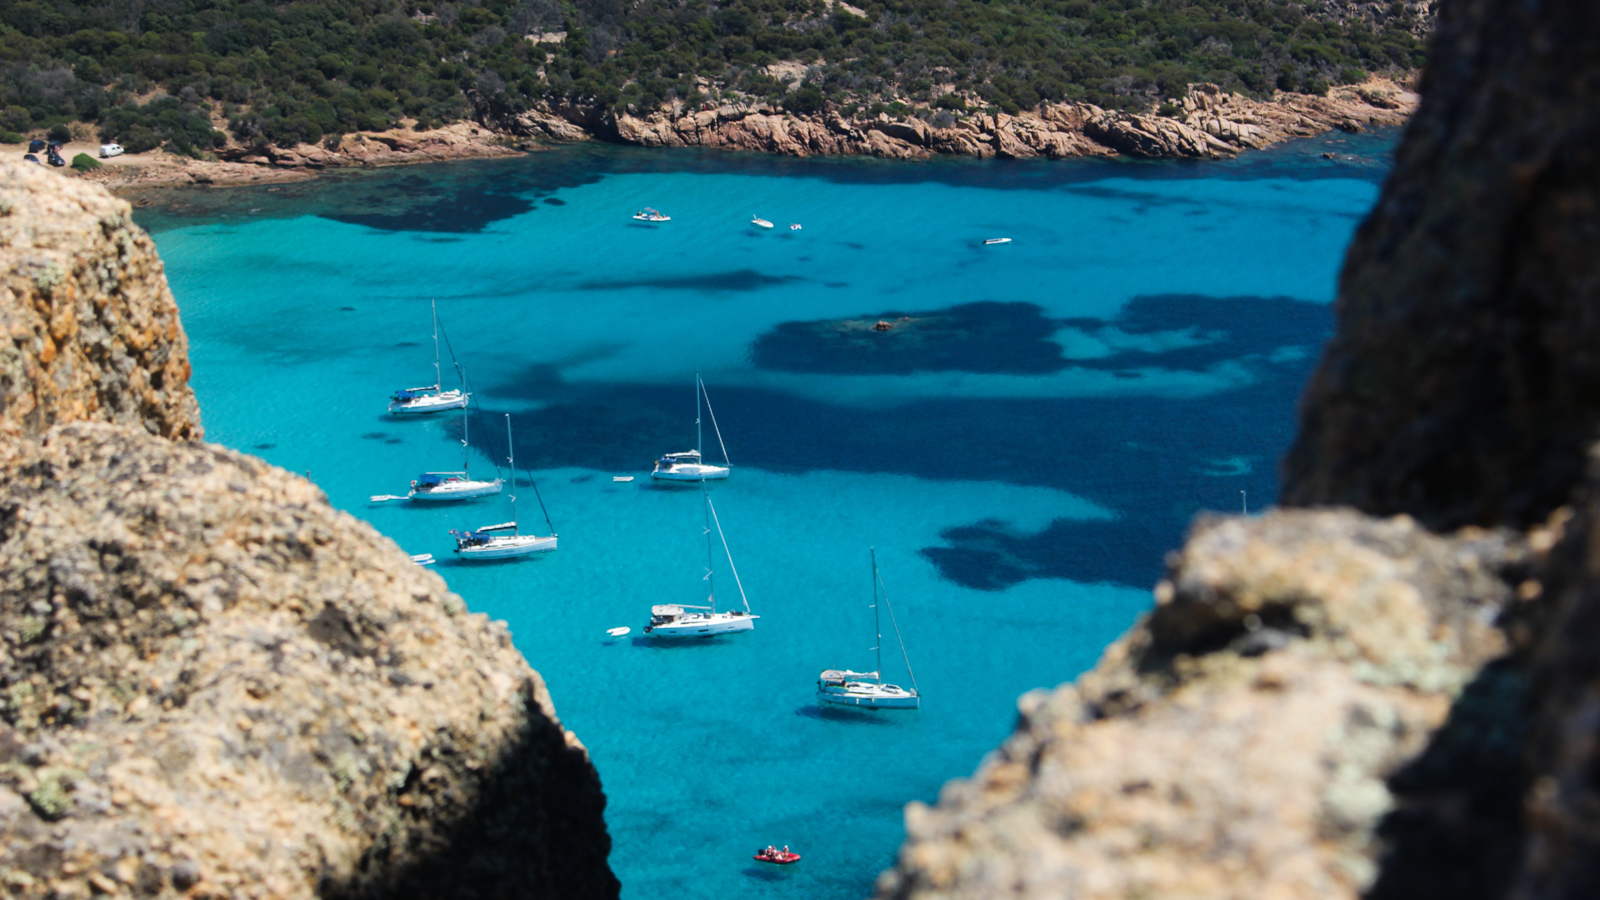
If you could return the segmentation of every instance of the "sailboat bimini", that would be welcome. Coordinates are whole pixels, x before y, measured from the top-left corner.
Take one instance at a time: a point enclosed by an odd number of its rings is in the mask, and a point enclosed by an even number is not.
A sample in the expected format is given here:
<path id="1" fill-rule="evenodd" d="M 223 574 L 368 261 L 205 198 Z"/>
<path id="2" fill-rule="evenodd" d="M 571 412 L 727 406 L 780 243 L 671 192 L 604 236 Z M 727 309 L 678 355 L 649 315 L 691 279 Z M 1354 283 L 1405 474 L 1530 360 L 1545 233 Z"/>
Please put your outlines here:
<path id="1" fill-rule="evenodd" d="M 749 605 L 714 508 L 702 483 L 702 492 L 706 518 L 705 529 L 708 559 L 705 579 L 708 585 L 707 606 L 688 606 L 673 604 L 660 604 L 652 606 L 650 623 L 643 629 L 646 637 L 663 638 L 700 638 L 751 630 L 758 616 L 751 614 Z M 712 534 L 713 525 L 721 542 L 744 609 L 718 613 L 715 600 Z"/>
<path id="2" fill-rule="evenodd" d="M 521 535 L 518 526 L 515 486 L 515 467 L 510 418 L 507 414 L 508 460 L 512 490 L 510 497 L 514 517 L 510 522 L 478 528 L 468 532 L 450 531 L 456 542 L 456 553 L 462 560 L 495 560 L 513 558 L 557 549 L 557 536 L 545 510 L 545 516 L 550 532 L 549 536 Z M 534 488 L 537 497 L 537 484 Z M 541 497 L 540 506 L 544 509 Z"/>
<path id="3" fill-rule="evenodd" d="M 653 479 L 668 481 L 702 481 L 728 478 L 730 468 L 726 448 L 715 419 L 703 381 L 696 373 L 696 418 L 697 436 L 695 450 L 667 453 L 657 460 L 651 475 Z M 704 462 L 701 451 L 703 443 L 703 430 L 700 412 L 702 400 L 706 411 L 710 416 L 723 458 L 723 465 L 709 465 Z"/>
<path id="4" fill-rule="evenodd" d="M 884 683 L 882 676 L 881 648 L 882 644 L 881 621 L 878 611 L 881 582 L 873 549 L 872 554 L 874 629 L 876 641 L 877 668 L 871 672 L 858 672 L 847 670 L 824 670 L 818 678 L 817 699 L 823 703 L 871 709 L 918 709 L 920 704 L 920 698 L 893 612 L 889 606 L 890 617 L 914 688 L 907 690 L 897 685 Z M 883 605 L 888 606 L 887 589 L 881 591 Z"/>
<path id="5" fill-rule="evenodd" d="M 439 351 L 439 324 L 436 305 L 433 301 L 433 336 L 435 347 L 435 360 L 436 380 L 434 385 L 397 390 L 391 397 L 387 412 L 394 415 L 417 415 L 464 408 L 468 405 L 470 395 L 464 389 L 464 379 L 462 389 L 443 390 Z"/>

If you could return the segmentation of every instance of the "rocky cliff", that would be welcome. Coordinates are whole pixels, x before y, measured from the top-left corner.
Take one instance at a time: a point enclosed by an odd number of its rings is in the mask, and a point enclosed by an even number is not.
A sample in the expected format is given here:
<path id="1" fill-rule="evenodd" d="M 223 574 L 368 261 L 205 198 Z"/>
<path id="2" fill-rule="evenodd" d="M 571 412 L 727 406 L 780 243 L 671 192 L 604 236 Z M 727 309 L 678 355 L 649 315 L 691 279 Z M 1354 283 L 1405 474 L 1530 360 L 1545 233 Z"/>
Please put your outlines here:
<path id="1" fill-rule="evenodd" d="M 1014 158 L 1128 155 L 1143 158 L 1226 158 L 1283 140 L 1317 134 L 1337 127 L 1352 130 L 1403 123 L 1417 102 L 1417 95 L 1390 81 L 1375 80 L 1361 86 L 1336 88 L 1326 97 L 1279 93 L 1267 102 L 1222 92 L 1212 84 L 1195 85 L 1174 116 L 1130 115 L 1085 104 L 1057 103 L 1017 115 L 974 113 L 947 127 L 936 127 L 918 118 L 845 118 L 836 111 L 801 116 L 762 104 L 729 105 L 696 111 L 677 109 L 639 118 L 573 105 L 545 105 L 530 111 L 489 118 L 487 124 L 508 134 L 559 140 L 601 139 L 650 147 L 700 147 L 759 151 L 795 156 L 828 155 L 866 155 L 902 159 L 925 158 L 937 154 Z"/>
<path id="2" fill-rule="evenodd" d="M 180 437 L 198 433 L 195 404 L 184 379 L 182 334 L 148 239 L 127 222 L 127 204 L 50 172 L 16 172 L 0 191 L 9 234 L 37 235 L 16 258 L 3 308 L 17 345 L 0 448 L 0 886 L 21 897 L 616 897 L 599 780 L 581 743 L 561 726 L 543 682 L 514 648 L 504 627 L 468 612 L 443 583 L 366 525 L 332 508 L 313 484 L 250 457 Z M 164 370 L 175 376 L 148 386 L 140 377 Z M 58 272 L 50 278 L 15 285 L 32 271 Z M 39 209 L 52 212 L 48 225 L 29 221 Z M 136 368 L 142 358 L 174 368 Z M 22 380 L 43 371 L 51 385 Z"/>
<path id="3" fill-rule="evenodd" d="M 1494 900 L 1595 897 L 1600 888 L 1600 526 L 1597 369 L 1600 199 L 1593 109 L 1600 77 L 1600 7 L 1577 1 L 1456 0 L 1443 6 L 1418 109 L 1376 209 L 1359 230 L 1340 280 L 1338 331 L 1302 401 L 1300 434 L 1284 466 L 1288 508 L 1253 519 L 1203 519 L 1171 560 L 1153 610 L 1077 684 L 1022 698 L 1017 732 L 968 780 L 947 785 L 937 806 L 907 808 L 907 843 L 878 886 L 879 897 L 1228 897 Z"/>

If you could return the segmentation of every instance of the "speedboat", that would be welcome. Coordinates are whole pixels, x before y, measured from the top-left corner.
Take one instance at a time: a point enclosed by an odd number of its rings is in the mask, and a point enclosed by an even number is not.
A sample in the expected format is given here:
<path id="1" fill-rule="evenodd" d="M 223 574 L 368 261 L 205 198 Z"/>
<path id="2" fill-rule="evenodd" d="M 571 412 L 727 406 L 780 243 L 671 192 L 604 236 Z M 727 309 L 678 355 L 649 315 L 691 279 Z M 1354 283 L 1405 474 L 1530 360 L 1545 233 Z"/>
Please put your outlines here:
<path id="1" fill-rule="evenodd" d="M 752 217 L 751 224 L 762 229 L 770 229 L 774 228 L 774 224 L 767 220 L 757 217 Z"/>
<path id="2" fill-rule="evenodd" d="M 652 208 L 647 207 L 631 216 L 634 220 L 654 223 L 670 221 L 671 217 L 663 214 Z"/>
<path id="3" fill-rule="evenodd" d="M 459 501 L 500 494 L 502 490 L 503 480 L 484 481 L 472 479 L 466 470 L 450 472 L 426 472 L 411 482 L 411 488 L 406 498 L 414 501 L 437 502 Z"/>

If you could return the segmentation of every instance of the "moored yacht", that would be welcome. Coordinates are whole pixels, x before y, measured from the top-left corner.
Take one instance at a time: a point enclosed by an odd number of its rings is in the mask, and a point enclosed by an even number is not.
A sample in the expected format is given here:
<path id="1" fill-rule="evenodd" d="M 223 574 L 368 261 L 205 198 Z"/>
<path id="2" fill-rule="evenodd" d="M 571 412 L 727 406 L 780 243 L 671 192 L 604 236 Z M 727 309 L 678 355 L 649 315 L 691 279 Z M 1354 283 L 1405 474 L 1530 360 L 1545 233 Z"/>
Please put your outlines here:
<path id="1" fill-rule="evenodd" d="M 725 444 L 722 440 L 703 382 L 697 372 L 696 379 L 696 420 L 697 432 L 696 449 L 667 453 L 657 460 L 650 476 L 654 479 L 668 481 L 700 481 L 726 479 L 730 471 Z M 720 466 L 706 463 L 699 448 L 703 443 L 703 429 L 700 410 L 703 399 L 706 411 L 710 416 L 724 460 Z"/>
<path id="2" fill-rule="evenodd" d="M 439 351 L 439 325 L 435 301 L 433 305 L 433 315 L 436 381 L 434 385 L 399 389 L 392 394 L 387 411 L 394 415 L 418 415 L 465 408 L 469 404 L 470 395 L 463 389 L 443 390 Z"/>
<path id="3" fill-rule="evenodd" d="M 446 472 L 425 472 L 412 482 L 406 499 L 428 502 L 446 502 L 466 500 L 500 494 L 503 482 L 497 478 L 492 481 L 473 480 L 467 470 Z"/>
<path id="4" fill-rule="evenodd" d="M 907 689 L 883 681 L 881 652 L 882 640 L 879 609 L 881 580 L 877 568 L 874 548 L 872 556 L 874 630 L 877 641 L 873 649 L 877 656 L 877 670 L 869 672 L 859 672 L 848 670 L 824 670 L 819 676 L 817 684 L 817 697 L 820 702 L 837 705 L 873 709 L 918 709 L 920 704 L 920 698 L 891 607 L 889 612 L 913 688 Z M 888 606 L 887 591 L 883 590 L 880 602 Z"/>
<path id="5" fill-rule="evenodd" d="M 551 533 L 546 536 L 522 535 L 519 529 L 517 515 L 517 499 L 515 493 L 515 466 L 510 417 L 506 415 L 508 446 L 508 467 L 512 490 L 509 497 L 514 518 L 509 522 L 477 528 L 468 532 L 450 531 L 456 542 L 456 554 L 464 560 L 494 560 L 514 558 L 531 554 L 556 550 L 558 539 L 546 509 L 545 516 Z M 537 483 L 532 483 L 537 497 Z M 540 505 L 544 509 L 541 496 Z"/>
<path id="6" fill-rule="evenodd" d="M 713 505 L 702 482 L 702 494 L 706 517 L 705 532 L 707 540 L 707 568 L 705 577 L 709 590 L 706 606 L 693 606 L 674 604 L 652 605 L 650 623 L 642 629 L 647 637 L 668 639 L 713 637 L 719 635 L 753 630 L 756 616 L 752 614 Z M 740 595 L 743 610 L 717 611 L 715 597 L 712 534 L 713 527 L 722 544 L 729 568 Z"/>

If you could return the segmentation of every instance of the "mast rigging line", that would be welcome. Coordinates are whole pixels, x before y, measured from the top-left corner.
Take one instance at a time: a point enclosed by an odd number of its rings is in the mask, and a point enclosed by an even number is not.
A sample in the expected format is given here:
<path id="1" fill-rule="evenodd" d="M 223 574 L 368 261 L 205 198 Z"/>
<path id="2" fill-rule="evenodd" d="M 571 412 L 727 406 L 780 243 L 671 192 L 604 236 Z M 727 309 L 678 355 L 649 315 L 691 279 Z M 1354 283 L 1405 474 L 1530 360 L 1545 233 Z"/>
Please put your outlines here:
<path id="1" fill-rule="evenodd" d="M 905 649 L 903 638 L 899 630 L 892 606 L 889 602 L 887 594 L 887 589 L 875 564 L 875 548 L 874 551 L 874 573 L 876 581 L 876 588 L 881 589 L 883 601 L 889 612 L 891 619 L 891 623 L 896 635 L 908 673 L 913 684 L 913 688 L 920 697 L 920 692 Z M 881 647 L 881 635 L 878 641 Z"/>

